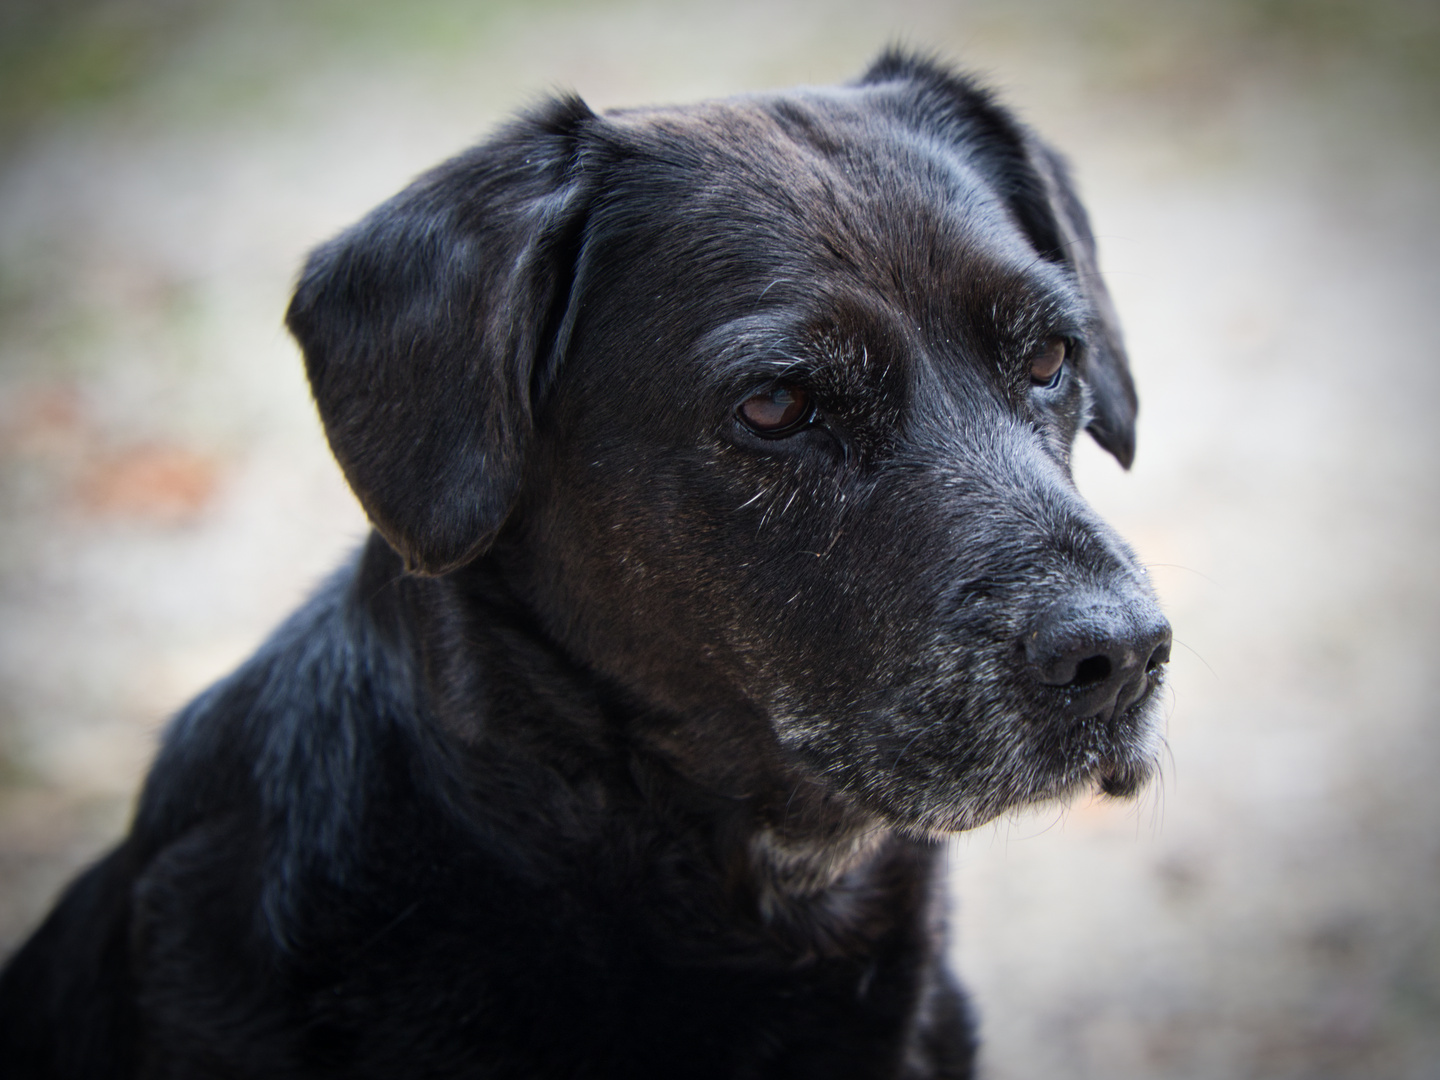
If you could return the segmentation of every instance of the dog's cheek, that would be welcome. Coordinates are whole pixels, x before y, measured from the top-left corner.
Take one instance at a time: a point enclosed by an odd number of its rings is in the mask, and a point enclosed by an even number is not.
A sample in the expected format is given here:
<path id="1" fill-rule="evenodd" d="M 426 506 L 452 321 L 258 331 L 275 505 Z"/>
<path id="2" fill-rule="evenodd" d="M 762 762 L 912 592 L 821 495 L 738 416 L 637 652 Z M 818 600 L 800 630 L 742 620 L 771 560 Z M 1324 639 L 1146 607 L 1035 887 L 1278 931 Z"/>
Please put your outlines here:
<path id="1" fill-rule="evenodd" d="M 656 444 L 635 433 L 597 451 L 594 438 L 558 457 L 522 511 L 514 551 L 525 564 L 531 602 L 553 635 L 586 663 L 650 699 L 659 708 L 688 715 L 750 710 L 770 680 L 784 677 L 776 670 L 776 656 L 795 655 L 801 644 L 800 628 L 783 617 L 805 574 L 804 560 L 796 555 L 824 530 L 812 530 L 777 551 L 780 516 L 793 526 L 801 503 L 793 488 L 783 492 L 791 512 L 772 504 L 744 506 L 748 483 L 737 483 L 730 463 L 705 450 Z"/>

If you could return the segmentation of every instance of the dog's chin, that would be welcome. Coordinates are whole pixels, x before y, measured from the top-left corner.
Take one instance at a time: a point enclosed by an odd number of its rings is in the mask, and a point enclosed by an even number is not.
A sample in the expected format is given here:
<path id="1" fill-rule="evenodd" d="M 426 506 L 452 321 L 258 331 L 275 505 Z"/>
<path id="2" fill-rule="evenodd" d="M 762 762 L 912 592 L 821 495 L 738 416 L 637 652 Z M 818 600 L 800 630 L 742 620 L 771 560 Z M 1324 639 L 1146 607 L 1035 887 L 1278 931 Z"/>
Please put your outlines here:
<path id="1" fill-rule="evenodd" d="M 1159 756 L 1147 749 L 1126 754 L 1110 754 L 1079 762 L 1048 777 L 1037 777 L 1029 788 L 981 798 L 937 799 L 934 805 L 918 814 L 883 814 L 889 827 L 917 839 L 937 841 L 954 834 L 979 828 L 1007 815 L 1050 805 L 1070 806 L 1090 795 L 1099 794 L 1118 800 L 1134 800 L 1159 772 Z"/>
<path id="2" fill-rule="evenodd" d="M 1017 810 L 1057 803 L 1071 806 L 1078 800 L 1097 793 L 1118 800 L 1134 800 L 1159 771 L 1158 755 L 1148 751 L 1134 753 L 1103 756 L 1078 768 L 1078 774 L 1063 779 L 1051 789 L 1037 791 L 1032 798 L 1020 800 L 1011 809 Z"/>

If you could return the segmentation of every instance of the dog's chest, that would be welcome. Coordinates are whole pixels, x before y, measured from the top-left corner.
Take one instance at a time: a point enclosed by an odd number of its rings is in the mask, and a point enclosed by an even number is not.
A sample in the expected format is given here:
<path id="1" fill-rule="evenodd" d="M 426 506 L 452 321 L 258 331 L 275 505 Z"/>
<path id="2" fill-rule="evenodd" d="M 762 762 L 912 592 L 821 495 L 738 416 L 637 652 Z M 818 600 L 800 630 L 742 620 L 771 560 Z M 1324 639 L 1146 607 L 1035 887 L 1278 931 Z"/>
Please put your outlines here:
<path id="1" fill-rule="evenodd" d="M 716 1077 L 889 1075 L 904 1055 L 927 979 L 925 952 L 916 948 L 922 912 L 889 909 L 885 925 L 851 933 L 840 953 L 838 926 L 811 928 L 830 942 L 830 955 L 819 955 L 797 937 L 738 911 L 725 896 L 697 888 L 695 875 L 654 869 L 628 875 L 594 857 L 569 859 L 567 872 L 531 876 L 523 864 L 479 852 L 460 859 L 438 829 L 410 833 L 439 840 L 375 853 L 368 865 L 387 869 L 347 885 L 308 883 L 302 922 L 291 929 L 292 949 L 247 972 L 236 972 L 228 942 L 245 933 L 239 925 L 217 933 L 218 904 L 194 913 L 171 909 L 157 944 L 184 942 L 167 963 L 153 965 L 144 999 L 160 1005 L 150 1021 L 164 1030 L 170 1014 L 186 1026 L 231 1032 L 221 1057 L 238 1053 L 279 1074 L 291 1068 L 356 1076 L 497 1074 Z M 166 1064 L 199 1070 L 218 1064 L 213 1046 Z M 161 1030 L 156 1045 L 194 1046 L 179 1033 Z M 187 1005 L 181 1013 L 164 1006 L 183 986 Z M 244 882 L 214 888 L 215 896 L 245 894 Z M 247 904 L 223 905 L 240 916 Z"/>

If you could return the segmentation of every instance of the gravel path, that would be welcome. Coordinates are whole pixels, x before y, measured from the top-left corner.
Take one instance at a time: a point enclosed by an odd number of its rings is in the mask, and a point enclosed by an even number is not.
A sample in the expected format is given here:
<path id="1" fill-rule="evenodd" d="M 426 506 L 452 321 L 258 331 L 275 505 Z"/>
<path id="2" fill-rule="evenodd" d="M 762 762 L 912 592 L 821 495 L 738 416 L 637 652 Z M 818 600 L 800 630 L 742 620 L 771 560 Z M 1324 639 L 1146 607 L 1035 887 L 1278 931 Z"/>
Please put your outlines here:
<path id="1" fill-rule="evenodd" d="M 1434 332 L 1440 233 L 1440 33 L 1429 3 L 900 3 L 884 15 L 862 4 L 744 3 L 723 15 L 700 3 L 387 4 L 132 2 L 85 8 L 65 24 L 0 20 L 31 66 L 1 85 L 0 310 L 0 955 L 31 927 L 66 878 L 122 833 L 138 780 L 167 714 L 238 660 L 363 535 L 365 524 L 322 444 L 293 347 L 278 324 L 302 252 L 538 92 L 571 86 L 599 107 L 848 78 L 888 39 L 920 43 L 980 71 L 1075 160 L 1129 338 L 1143 401 L 1138 462 L 1128 476 L 1086 443 L 1076 466 L 1081 487 L 1148 560 L 1176 630 L 1166 779 L 1136 804 L 1088 803 L 1024 815 L 955 841 L 957 958 L 982 1012 L 990 1078 L 1440 1078 L 1440 582 Z"/>

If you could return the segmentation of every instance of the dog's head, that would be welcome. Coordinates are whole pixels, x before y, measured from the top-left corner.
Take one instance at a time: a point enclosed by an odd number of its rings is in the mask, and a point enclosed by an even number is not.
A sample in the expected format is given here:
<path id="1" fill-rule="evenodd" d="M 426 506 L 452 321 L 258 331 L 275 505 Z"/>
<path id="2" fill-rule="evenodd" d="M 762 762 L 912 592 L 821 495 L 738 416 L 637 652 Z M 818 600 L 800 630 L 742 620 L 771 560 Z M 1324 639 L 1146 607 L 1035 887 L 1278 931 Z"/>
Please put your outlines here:
<path id="1" fill-rule="evenodd" d="M 889 54 L 854 86 L 597 116 L 575 99 L 552 102 L 426 176 L 311 257 L 289 313 L 333 449 L 376 526 L 415 572 L 443 575 L 489 553 L 560 646 L 634 697 L 679 761 L 702 773 L 757 784 L 756 761 L 911 830 L 968 828 L 1016 806 L 1094 784 L 1130 794 L 1152 770 L 1157 744 L 1151 701 L 1169 651 L 1169 631 L 1134 556 L 1074 490 L 1069 448 L 1083 426 L 1126 467 L 1133 456 L 1136 398 L 1085 215 L 1056 156 L 971 83 L 926 62 Z"/>

